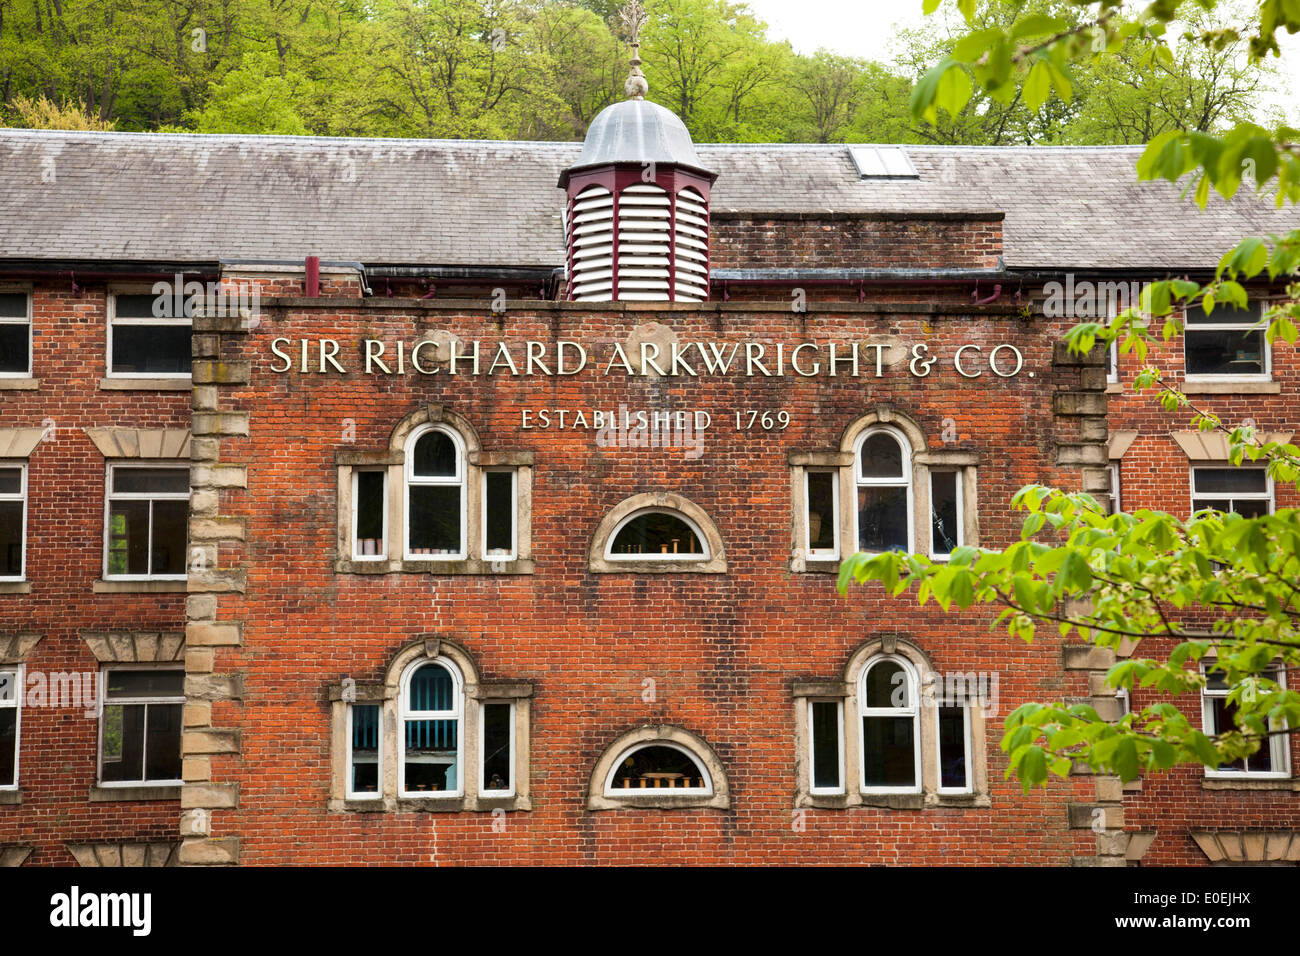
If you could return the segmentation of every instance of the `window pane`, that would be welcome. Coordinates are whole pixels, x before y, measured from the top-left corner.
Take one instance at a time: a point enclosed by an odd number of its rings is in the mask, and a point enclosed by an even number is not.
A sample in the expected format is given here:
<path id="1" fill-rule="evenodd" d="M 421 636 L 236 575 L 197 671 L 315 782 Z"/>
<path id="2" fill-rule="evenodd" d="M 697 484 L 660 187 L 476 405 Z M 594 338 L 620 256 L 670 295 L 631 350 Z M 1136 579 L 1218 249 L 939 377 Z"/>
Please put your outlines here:
<path id="1" fill-rule="evenodd" d="M 1264 493 L 1267 489 L 1267 480 L 1266 471 L 1261 468 L 1235 468 L 1194 468 L 1195 488 L 1197 493 Z"/>
<path id="2" fill-rule="evenodd" d="M 108 574 L 125 574 L 144 575 L 148 573 L 148 533 L 150 501 L 124 501 L 112 503 L 109 517 Z"/>
<path id="3" fill-rule="evenodd" d="M 840 746 L 838 713 L 839 705 L 832 701 L 813 701 L 812 706 L 812 733 L 813 787 L 835 789 L 841 788 L 840 769 Z"/>
<path id="4" fill-rule="evenodd" d="M 0 294 L 0 318 L 27 318 L 27 294 L 20 292 L 6 292 Z"/>
<path id="5" fill-rule="evenodd" d="M 649 746 L 636 750 L 621 761 L 612 781 L 613 790 L 703 788 L 704 782 L 699 769 L 688 755 L 676 748 L 663 746 Z"/>
<path id="6" fill-rule="evenodd" d="M 1256 518 L 1269 514 L 1269 504 L 1267 500 L 1251 499 L 1233 499 L 1230 503 L 1230 510 L 1247 518 Z"/>
<path id="7" fill-rule="evenodd" d="M 0 709 L 0 786 L 11 786 L 15 781 L 15 775 L 17 748 L 17 726 L 18 712 L 16 708 Z"/>
<path id="8" fill-rule="evenodd" d="M 455 443 L 449 435 L 440 431 L 429 431 L 417 441 L 414 452 L 413 475 L 424 477 L 454 477 L 458 474 L 457 465 L 457 451 Z"/>
<path id="9" fill-rule="evenodd" d="M 965 707 L 943 706 L 938 708 L 938 720 L 940 783 L 941 787 L 964 789 L 968 784 L 965 750 L 966 751 Z"/>
<path id="10" fill-rule="evenodd" d="M 513 553 L 515 545 L 514 538 L 514 472 L 486 472 L 485 477 L 486 513 L 486 548 L 489 555 L 495 552 Z"/>
<path id="11" fill-rule="evenodd" d="M 703 547 L 694 532 L 686 522 L 676 516 L 660 512 L 651 512 L 635 516 L 621 528 L 615 538 L 611 550 L 611 554 L 676 555 L 704 556 Z"/>
<path id="12" fill-rule="evenodd" d="M 182 325 L 149 326 L 145 325 L 114 325 L 112 333 L 113 373 L 169 374 L 178 375 L 191 373 L 191 327 Z"/>
<path id="13" fill-rule="evenodd" d="M 865 785 L 869 787 L 910 787 L 915 785 L 916 781 L 912 717 L 878 717 L 868 716 L 863 718 L 863 764 Z"/>
<path id="14" fill-rule="evenodd" d="M 25 373 L 29 371 L 29 342 L 30 326 L 24 323 L 20 324 L 0 323 L 0 373 Z"/>
<path id="15" fill-rule="evenodd" d="M 352 752 L 351 787 L 352 793 L 379 793 L 379 766 L 378 761 L 380 710 L 378 705 L 358 705 L 352 705 Z"/>
<path id="16" fill-rule="evenodd" d="M 1230 375 L 1261 374 L 1264 370 L 1263 358 L 1264 330 L 1199 330 L 1188 328 L 1185 333 L 1186 373 L 1193 375 Z"/>
<path id="17" fill-rule="evenodd" d="M 412 720 L 405 722 L 406 742 L 404 788 L 408 791 L 454 791 L 457 787 L 458 774 L 457 761 L 458 719 Z"/>
<path id="18" fill-rule="evenodd" d="M 859 513 L 858 517 L 859 539 L 859 548 L 868 551 L 906 550 L 908 541 L 908 523 L 910 519 L 907 506 L 907 489 L 903 487 L 890 487 L 861 486 L 857 489 Z"/>
<path id="19" fill-rule="evenodd" d="M 878 432 L 868 437 L 862 445 L 860 475 L 865 478 L 904 478 L 904 466 L 902 449 L 897 440 L 888 433 Z"/>
<path id="20" fill-rule="evenodd" d="M 1233 714 L 1236 708 L 1229 705 L 1225 697 L 1213 697 L 1209 699 L 1211 708 L 1213 727 L 1213 734 L 1216 735 L 1236 729 Z M 1220 764 L 1217 769 L 1222 770 L 1236 770 L 1241 771 L 1246 769 L 1246 763 L 1242 758 L 1230 763 Z"/>
<path id="21" fill-rule="evenodd" d="M 14 467 L 5 467 L 0 469 L 0 494 L 20 494 L 22 486 L 21 477 L 21 469 Z"/>
<path id="22" fill-rule="evenodd" d="M 958 480 L 956 472 L 934 472 L 931 477 L 932 535 L 932 553 L 936 555 L 950 554 L 960 543 L 960 530 L 958 526 L 958 507 L 957 496 Z"/>
<path id="23" fill-rule="evenodd" d="M 145 705 L 105 704 L 104 711 L 102 773 L 102 780 L 110 782 L 143 780 L 143 754 L 145 719 Z"/>
<path id="24" fill-rule="evenodd" d="M 412 485 L 409 490 L 410 511 L 409 520 L 409 546 L 412 554 L 455 554 L 461 552 L 461 489 L 457 486 L 428 486 Z"/>
<path id="25" fill-rule="evenodd" d="M 181 736 L 182 704 L 149 704 L 147 708 L 146 780 L 174 780 L 181 778 Z"/>
<path id="26" fill-rule="evenodd" d="M 11 577 L 21 577 L 23 573 L 23 514 L 24 504 L 20 501 L 0 501 L 0 576 Z"/>
<path id="27" fill-rule="evenodd" d="M 185 554 L 187 535 L 188 501 L 176 500 L 153 501 L 153 540 L 151 573 L 174 575 L 186 573 Z"/>
<path id="28" fill-rule="evenodd" d="M 488 791 L 507 791 L 512 789 L 511 739 L 512 735 L 511 705 L 494 703 L 485 705 L 483 709 L 483 773 L 484 789 Z"/>
<path id="29" fill-rule="evenodd" d="M 125 494 L 189 494 L 189 470 L 185 468 L 122 468 L 114 467 L 113 472 L 113 492 Z"/>
<path id="30" fill-rule="evenodd" d="M 383 539 L 384 519 L 384 495 L 385 473 L 376 471 L 357 472 L 357 499 L 354 505 L 356 512 L 356 532 L 355 553 L 362 555 L 382 555 L 386 553 Z"/>
<path id="31" fill-rule="evenodd" d="M 911 706 L 908 680 L 906 672 L 902 665 L 892 661 L 883 661 L 872 666 L 867 675 L 865 682 L 866 697 L 865 706 L 871 708 L 902 708 Z"/>
<path id="32" fill-rule="evenodd" d="M 1206 314 L 1202 304 L 1189 304 L 1186 310 L 1186 324 L 1190 325 L 1211 323 L 1220 324 L 1252 324 L 1259 320 L 1261 313 L 1261 302 L 1255 301 L 1248 304 L 1247 308 L 1239 309 L 1230 304 L 1221 302 L 1217 304 L 1212 314 Z"/>
<path id="33" fill-rule="evenodd" d="M 159 301 L 159 297 L 152 294 L 116 294 L 114 308 L 115 317 L 122 318 L 156 318 L 154 310 L 155 302 Z M 170 311 L 174 311 L 172 304 L 172 293 L 164 293 L 165 300 L 162 304 Z"/>
<path id="34" fill-rule="evenodd" d="M 184 697 L 184 671 L 177 669 L 168 670 L 112 670 L 108 672 L 107 685 L 107 696 L 114 699 L 151 697 Z"/>
<path id="35" fill-rule="evenodd" d="M 835 475 L 829 472 L 808 472 L 807 478 L 808 514 L 808 550 L 833 551 L 835 546 L 834 501 Z"/>
<path id="36" fill-rule="evenodd" d="M 430 663 L 422 666 L 411 676 L 408 689 L 408 711 L 445 712 L 456 710 L 455 684 L 448 670 L 439 664 Z"/>

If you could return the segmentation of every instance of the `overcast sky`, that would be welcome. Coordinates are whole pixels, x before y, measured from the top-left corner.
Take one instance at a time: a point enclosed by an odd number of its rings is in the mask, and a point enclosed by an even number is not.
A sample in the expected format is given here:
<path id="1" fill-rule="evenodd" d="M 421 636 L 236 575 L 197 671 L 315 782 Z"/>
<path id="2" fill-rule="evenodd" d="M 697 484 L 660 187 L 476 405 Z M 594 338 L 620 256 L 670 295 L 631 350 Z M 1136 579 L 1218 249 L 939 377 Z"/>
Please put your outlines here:
<path id="1" fill-rule="evenodd" d="M 922 0 L 745 0 L 757 16 L 768 24 L 770 38 L 789 40 L 797 53 L 810 54 L 822 46 L 838 54 L 885 61 L 891 58 L 893 37 L 899 28 L 914 27 L 923 23 Z M 1282 63 L 1290 67 L 1283 72 L 1290 82 L 1287 100 L 1294 111 L 1300 103 L 1300 35 L 1290 36 L 1284 34 L 1280 42 L 1284 53 Z"/>

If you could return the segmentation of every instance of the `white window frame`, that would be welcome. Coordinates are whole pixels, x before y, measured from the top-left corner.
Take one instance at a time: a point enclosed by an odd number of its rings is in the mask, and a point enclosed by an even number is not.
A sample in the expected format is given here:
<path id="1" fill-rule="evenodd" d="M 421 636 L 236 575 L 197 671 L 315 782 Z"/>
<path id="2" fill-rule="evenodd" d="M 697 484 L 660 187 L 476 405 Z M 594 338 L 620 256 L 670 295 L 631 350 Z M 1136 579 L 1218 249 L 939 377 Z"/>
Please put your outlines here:
<path id="1" fill-rule="evenodd" d="M 478 769 L 479 779 L 478 788 L 480 796 L 490 798 L 499 798 L 514 797 L 516 793 L 516 755 L 517 709 L 514 701 L 485 699 L 479 702 L 478 739 Z M 487 788 L 486 770 L 486 710 L 487 706 L 506 706 L 509 710 L 509 729 L 508 733 L 509 753 L 509 774 L 508 787 L 503 790 L 492 790 Z"/>
<path id="2" fill-rule="evenodd" d="M 15 294 L 24 294 L 26 301 L 26 314 L 24 318 L 0 316 L 0 324 L 7 325 L 14 325 L 25 324 L 27 331 L 27 354 L 26 371 L 12 372 L 0 371 L 0 378 L 9 379 L 25 379 L 33 377 L 33 351 L 34 347 L 33 320 L 33 295 L 30 291 L 21 289 L 7 289 L 0 286 L 0 293 Z"/>
<path id="3" fill-rule="evenodd" d="M 519 520 L 519 498 L 518 491 L 519 479 L 517 467 L 480 467 L 481 481 L 481 524 L 482 530 L 481 553 L 484 561 L 513 561 L 518 558 Z M 508 554 L 493 554 L 489 552 L 487 539 L 488 531 L 489 498 L 488 491 L 488 474 L 510 474 L 511 484 L 510 506 L 511 544 Z"/>
<path id="4" fill-rule="evenodd" d="M 358 467 L 352 469 L 351 488 L 351 509 L 350 532 L 352 561 L 384 561 L 388 559 L 389 534 L 389 494 L 387 469 L 382 467 L 370 468 Z M 381 535 L 384 546 L 379 553 L 372 555 L 361 554 L 358 548 L 360 540 L 358 534 L 359 504 L 359 476 L 363 473 L 379 474 L 382 479 L 381 483 L 382 495 L 381 501 L 382 515 Z"/>
<path id="5" fill-rule="evenodd" d="M 1187 319 L 1187 312 L 1184 310 L 1183 344 L 1184 374 L 1186 383 L 1245 382 L 1272 381 L 1271 347 L 1268 343 L 1265 326 L 1258 326 L 1262 344 L 1262 372 L 1206 374 L 1191 374 L 1187 372 L 1187 337 L 1190 332 L 1203 331 L 1245 331 L 1254 329 L 1269 306 L 1267 302 L 1256 299 L 1247 309 L 1252 317 L 1235 322 L 1208 322 L 1191 324 Z M 1228 314 L 1235 311 L 1229 304 L 1220 302 L 1211 318 L 1217 313 Z M 1257 315 L 1252 307 L 1256 302 L 1260 307 Z"/>
<path id="6" fill-rule="evenodd" d="M 667 740 L 650 740 L 639 742 L 621 751 L 611 765 L 605 779 L 602 793 L 607 798 L 616 799 L 620 797 L 677 795 L 686 796 L 712 796 L 714 792 L 714 784 L 710 773 L 702 760 L 688 748 L 676 742 Z M 688 787 L 614 788 L 613 783 L 621 764 L 634 753 L 652 747 L 662 747 L 674 750 L 686 755 L 698 771 L 704 787 Z"/>
<path id="7" fill-rule="evenodd" d="M 465 767 L 464 763 L 465 733 L 465 694 L 463 677 L 458 667 L 443 657 L 433 659 L 418 659 L 408 665 L 401 678 L 398 706 L 398 782 L 398 797 L 424 799 L 449 799 L 463 797 L 465 790 Z M 456 787 L 455 791 L 407 791 L 405 785 L 406 747 L 406 725 L 409 720 L 457 720 Z M 452 676 L 454 709 L 447 711 L 413 711 L 409 709 L 410 682 L 414 674 L 423 666 L 442 666 Z"/>
<path id="8" fill-rule="evenodd" d="M 21 582 L 27 580 L 28 567 L 27 563 L 26 546 L 29 518 L 28 485 L 28 465 L 27 461 L 7 460 L 0 460 L 0 468 L 17 468 L 20 473 L 20 489 L 17 494 L 7 493 L 0 493 L 0 501 L 20 501 L 22 508 L 21 550 L 20 557 L 21 572 L 18 576 L 0 574 L 0 581 L 9 582 Z"/>
<path id="9" fill-rule="evenodd" d="M 175 501 L 182 500 L 187 501 L 187 514 L 190 495 L 188 489 L 184 494 L 168 492 L 130 493 L 113 493 L 113 475 L 116 469 L 131 470 L 160 469 L 184 470 L 189 485 L 189 463 L 167 460 L 142 459 L 129 462 L 110 462 L 106 468 L 105 501 L 103 515 L 103 555 L 102 568 L 104 580 L 125 581 L 160 580 L 187 580 L 187 570 L 177 574 L 112 574 L 109 570 L 109 546 L 111 538 L 111 510 L 114 501 L 151 501 L 148 537 L 148 566 L 152 567 L 153 500 Z M 190 546 L 187 529 L 186 540 L 186 550 Z M 183 563 L 188 568 L 188 550 Z"/>
<path id="10" fill-rule="evenodd" d="M 20 758 L 21 754 L 23 701 L 25 694 L 25 664 L 0 666 L 0 674 L 11 674 L 13 683 L 11 700 L 0 699 L 0 709 L 12 709 L 16 710 L 14 753 L 14 769 L 13 782 L 9 784 L 0 783 L 0 791 L 17 791 L 20 786 Z"/>
<path id="11" fill-rule="evenodd" d="M 1247 769 L 1240 770 L 1223 770 L 1216 768 L 1205 767 L 1205 777 L 1216 779 L 1289 779 L 1291 775 L 1288 735 L 1279 734 L 1268 738 L 1260 747 L 1269 747 L 1274 770 L 1268 771 L 1252 771 L 1247 768 L 1251 757 L 1246 757 Z M 1202 720 L 1202 730 L 1211 738 L 1224 731 L 1238 729 L 1235 724 L 1231 728 L 1215 729 L 1211 702 L 1211 698 L 1226 698 L 1230 689 L 1212 690 L 1208 686 L 1201 688 Z M 1266 668 L 1262 675 L 1276 681 L 1279 687 L 1286 688 L 1286 667 L 1279 666 L 1274 672 Z M 1202 665 L 1202 673 L 1208 678 L 1208 672 L 1213 669 L 1213 661 Z M 1275 729 L 1286 729 L 1283 723 Z"/>
<path id="12" fill-rule="evenodd" d="M 846 791 L 846 761 L 844 700 L 834 698 L 809 698 L 807 710 L 808 742 L 808 793 L 815 795 L 843 795 Z M 814 705 L 820 703 L 833 703 L 836 708 L 838 741 L 836 749 L 839 783 L 837 787 L 816 786 L 816 774 Z"/>
<path id="13" fill-rule="evenodd" d="M 933 479 L 936 474 L 951 474 L 955 476 L 956 521 L 954 550 L 965 545 L 964 469 L 959 467 L 936 467 L 928 469 L 930 513 L 927 527 L 930 538 L 928 544 L 931 560 L 937 562 L 948 562 L 952 553 L 935 553 L 934 548 L 934 520 L 935 516 Z"/>
<path id="14" fill-rule="evenodd" d="M 1267 503 L 1267 514 L 1273 514 L 1275 509 L 1275 491 L 1273 479 L 1267 473 L 1266 466 L 1244 465 L 1235 466 L 1226 462 L 1202 462 L 1191 465 L 1189 471 L 1189 486 L 1191 509 L 1192 514 L 1207 506 L 1198 504 L 1198 499 L 1220 499 L 1262 501 Z M 1264 473 L 1266 491 L 1262 493 L 1258 492 L 1238 493 L 1229 492 L 1217 493 L 1197 493 L 1196 488 L 1196 473 L 1198 469 L 1227 470 L 1236 468 Z"/>
<path id="15" fill-rule="evenodd" d="M 1111 480 L 1111 498 L 1110 514 L 1122 512 L 1121 477 L 1121 459 L 1111 459 L 1107 465 Z"/>
<path id="16" fill-rule="evenodd" d="M 183 673 L 183 667 L 169 666 L 156 663 L 142 663 L 131 665 L 121 664 L 101 668 L 99 675 L 99 689 L 96 786 L 107 788 L 153 787 L 158 786 L 178 786 L 183 784 L 182 778 L 153 780 L 147 778 L 139 780 L 107 781 L 103 780 L 103 737 L 105 721 L 105 708 L 111 703 L 106 699 L 109 673 L 116 671 L 170 671 Z M 153 704 L 180 705 L 182 709 L 182 739 L 184 732 L 183 709 L 187 699 L 183 693 L 176 697 L 139 697 L 113 699 L 112 704 Z M 147 738 L 148 730 L 148 717 L 146 711 L 145 726 L 145 739 L 143 743 L 142 770 L 148 766 Z"/>
<path id="17" fill-rule="evenodd" d="M 906 522 L 907 532 L 906 553 L 915 553 L 914 476 L 913 450 L 910 442 L 900 430 L 883 424 L 867 428 L 857 439 L 854 446 L 853 475 L 853 509 L 852 522 L 855 551 L 864 551 L 860 538 L 860 513 L 858 499 L 858 490 L 865 487 L 906 487 Z M 902 478 L 862 478 L 862 454 L 865 443 L 873 436 L 881 433 L 888 434 L 898 443 L 902 452 Z"/>
<path id="18" fill-rule="evenodd" d="M 382 701 L 356 701 L 348 703 L 347 708 L 345 747 L 345 797 L 349 800 L 382 800 L 384 788 L 383 770 L 384 732 L 383 728 L 384 712 Z M 374 706 L 378 713 L 378 742 L 376 760 L 378 786 L 376 792 L 360 792 L 353 789 L 354 780 L 353 769 L 353 749 L 354 713 L 357 706 Z"/>
<path id="19" fill-rule="evenodd" d="M 936 792 L 940 794 L 970 794 L 974 792 L 974 768 L 972 762 L 972 751 L 971 710 L 969 700 L 947 703 L 936 699 L 934 712 L 935 726 L 935 754 L 937 771 Z M 943 747 L 939 724 L 940 716 L 939 711 L 940 707 L 959 707 L 963 714 L 962 743 L 966 783 L 960 787 L 947 787 L 943 785 Z"/>
<path id="20" fill-rule="evenodd" d="M 874 657 L 864 664 L 858 679 L 858 699 L 859 783 L 860 791 L 865 794 L 913 794 L 922 792 L 923 779 L 921 739 L 921 716 L 919 680 L 912 664 L 903 656 L 892 654 L 882 654 Z M 889 717 L 910 716 L 912 723 L 914 774 L 914 785 L 901 787 L 887 786 L 868 786 L 866 782 L 866 735 L 861 727 L 864 717 Z M 901 666 L 907 680 L 909 707 L 867 707 L 867 677 L 873 668 L 885 662 L 894 662 Z"/>
<path id="21" fill-rule="evenodd" d="M 804 467 L 804 537 L 805 555 L 808 560 L 839 560 L 841 555 L 840 516 L 840 492 L 839 469 L 831 467 Z M 814 474 L 826 474 L 830 476 L 832 484 L 832 505 L 833 545 L 831 549 L 813 549 L 811 543 L 811 504 L 810 477 Z"/>
<path id="22" fill-rule="evenodd" d="M 681 511 L 663 508 L 648 507 L 635 510 L 619 521 L 606 537 L 604 557 L 609 561 L 650 562 L 663 562 L 682 561 L 699 562 L 712 560 L 712 554 L 707 537 L 697 523 Z M 662 553 L 618 554 L 613 551 L 614 545 L 623 528 L 635 519 L 650 513 L 664 514 L 682 521 L 692 531 L 700 545 L 703 553 Z"/>
<path id="23" fill-rule="evenodd" d="M 121 295 L 130 296 L 155 294 L 150 290 L 123 288 L 110 290 L 107 299 L 107 321 L 105 378 L 126 379 L 192 378 L 192 372 L 114 372 L 113 347 L 113 329 L 118 326 L 183 326 L 192 328 L 192 317 L 183 316 L 177 317 L 119 318 L 116 314 L 117 297 Z"/>
<path id="24" fill-rule="evenodd" d="M 1119 354 L 1118 345 L 1118 338 L 1110 341 L 1108 348 L 1108 364 L 1106 380 L 1107 384 L 1119 384 L 1118 356 Z"/>
<path id="25" fill-rule="evenodd" d="M 467 478 L 468 469 L 465 443 L 461 435 L 454 429 L 441 424 L 426 424 L 416 429 L 406 443 L 404 472 L 405 482 L 403 508 L 403 559 L 407 561 L 462 561 L 466 559 L 469 545 L 468 534 L 469 489 Z M 453 554 L 433 555 L 412 553 L 410 543 L 411 521 L 411 491 L 418 486 L 455 487 L 460 488 L 460 550 Z M 446 435 L 453 441 L 456 452 L 456 473 L 454 477 L 427 477 L 417 478 L 414 473 L 416 445 L 424 435 L 435 431 Z"/>

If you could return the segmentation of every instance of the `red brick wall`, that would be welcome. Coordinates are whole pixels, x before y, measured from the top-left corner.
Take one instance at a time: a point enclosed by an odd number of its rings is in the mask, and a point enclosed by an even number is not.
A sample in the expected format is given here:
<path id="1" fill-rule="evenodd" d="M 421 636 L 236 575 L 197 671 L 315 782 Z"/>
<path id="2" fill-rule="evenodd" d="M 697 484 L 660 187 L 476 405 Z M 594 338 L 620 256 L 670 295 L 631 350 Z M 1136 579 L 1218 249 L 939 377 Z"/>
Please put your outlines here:
<path id="1" fill-rule="evenodd" d="M 758 219 L 716 210 L 711 216 L 711 269 L 759 268 L 800 264 L 809 268 L 944 268 L 997 269 L 1002 252 L 1002 222 L 1000 214 L 980 217 L 934 218 L 863 214 L 767 214 Z"/>
<path id="2" fill-rule="evenodd" d="M 82 630 L 184 631 L 184 594 L 93 594 L 93 582 L 102 575 L 106 461 L 82 429 L 88 426 L 189 428 L 190 392 L 111 391 L 99 387 L 105 373 L 106 287 L 84 285 L 78 293 L 63 283 L 37 285 L 34 291 L 33 371 L 41 386 L 35 391 L 0 390 L 0 427 L 53 427 L 30 456 L 26 567 L 31 594 L 0 594 L 0 634 L 31 630 L 44 637 L 26 659 L 27 673 L 98 672 L 99 665 L 80 634 Z M 116 840 L 176 840 L 179 801 L 90 803 L 87 795 L 96 778 L 98 721 L 77 708 L 25 707 L 21 716 L 20 767 L 21 806 L 0 806 L 0 842 L 35 846 L 32 864 L 72 864 L 64 844 Z"/>
<path id="3" fill-rule="evenodd" d="M 1004 779 L 997 720 L 986 738 L 993 808 L 808 810 L 804 832 L 793 830 L 794 762 L 793 681 L 839 678 L 852 651 L 884 630 L 911 636 L 942 670 L 998 670 L 1003 715 L 1020 699 L 1080 692 L 1081 679 L 1062 677 L 1060 642 L 1048 632 L 1030 647 L 990 627 L 986 611 L 952 614 L 886 599 L 873 587 L 839 598 L 832 575 L 790 573 L 789 451 L 837 447 L 842 429 L 879 404 L 890 404 L 919 421 L 932 447 L 978 451 L 982 541 L 1008 545 L 1019 529 L 1004 502 L 1032 480 L 1078 487 L 1078 470 L 1056 467 L 1051 392 L 1079 386 L 1079 370 L 1053 370 L 1050 330 L 1007 315 L 981 319 L 890 311 L 886 303 L 798 315 L 758 310 L 528 308 L 494 317 L 483 307 L 374 301 L 352 308 L 264 304 L 268 314 L 251 335 L 223 335 L 224 362 L 252 361 L 252 383 L 222 389 L 221 407 L 251 412 L 251 436 L 222 439 L 221 461 L 249 464 L 248 489 L 222 492 L 221 512 L 247 520 L 247 546 L 228 555 L 247 569 L 247 594 L 221 596 L 218 620 L 245 622 L 243 647 L 218 651 L 216 671 L 245 675 L 244 700 L 214 704 L 212 726 L 240 728 L 243 753 L 212 758 L 213 782 L 239 784 L 239 809 L 214 811 L 212 836 L 241 838 L 243 863 L 604 862 L 1062 862 L 1095 852 L 1095 834 L 1067 831 L 1065 802 L 1091 799 L 1092 781 L 1083 777 L 1027 797 Z M 330 740 L 328 689 L 343 677 L 378 681 L 394 653 L 418 633 L 445 633 L 469 648 L 484 678 L 532 681 L 532 811 L 511 813 L 501 833 L 488 813 L 327 813 Z M 471 421 L 486 448 L 535 451 L 532 537 L 537 572 L 529 577 L 335 574 L 336 449 L 382 449 L 400 418 L 425 403 L 440 403 Z M 362 337 L 412 341 L 425 329 L 449 329 L 464 340 L 578 340 L 603 351 L 649 320 L 669 325 L 686 341 L 848 341 L 875 332 L 931 344 L 944 358 L 924 380 L 895 368 L 882 377 L 643 379 L 588 371 L 570 378 L 271 374 L 271 339 L 335 337 L 354 367 Z M 725 764 L 733 796 L 731 810 L 586 810 L 587 779 L 606 745 L 633 727 L 678 724 L 708 740 Z M 682 493 L 706 510 L 721 530 L 730 566 L 727 575 L 590 574 L 586 562 L 591 536 L 602 516 L 631 494 L 657 489 Z M 693 462 L 670 450 L 597 448 L 593 432 L 520 430 L 520 408 L 613 408 L 707 409 L 715 416 L 702 459 Z M 964 343 L 1020 345 L 1027 364 L 1015 379 L 961 379 L 949 364 L 954 347 Z M 732 411 L 787 408 L 794 418 L 788 431 L 740 435 Z M 642 702 L 642 680 L 657 683 L 657 700 Z M 945 419 L 951 419 L 958 440 L 944 446 Z M 355 423 L 355 443 L 342 440 L 348 419 Z"/>

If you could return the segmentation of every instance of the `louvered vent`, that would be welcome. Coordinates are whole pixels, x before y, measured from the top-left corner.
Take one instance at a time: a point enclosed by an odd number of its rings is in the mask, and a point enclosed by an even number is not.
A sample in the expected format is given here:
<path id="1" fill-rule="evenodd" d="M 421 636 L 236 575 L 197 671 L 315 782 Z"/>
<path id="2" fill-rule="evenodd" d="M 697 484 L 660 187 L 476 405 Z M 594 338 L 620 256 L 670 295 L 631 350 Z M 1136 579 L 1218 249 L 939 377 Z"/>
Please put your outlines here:
<path id="1" fill-rule="evenodd" d="M 668 194 L 661 187 L 651 184 L 627 186 L 618 197 L 618 299 L 625 301 L 669 301 L 670 257 L 670 202 Z"/>
<path id="2" fill-rule="evenodd" d="M 709 230 L 708 211 L 703 197 L 695 190 L 686 187 L 677 194 L 674 241 L 675 289 L 675 298 L 680 301 L 702 301 L 708 298 L 708 246 Z"/>
<path id="3" fill-rule="evenodd" d="M 610 191 L 598 186 L 591 186 L 583 190 L 575 197 L 569 219 L 571 233 L 570 242 L 571 299 L 579 301 L 609 301 L 612 297 L 613 261 L 613 199 Z"/>

